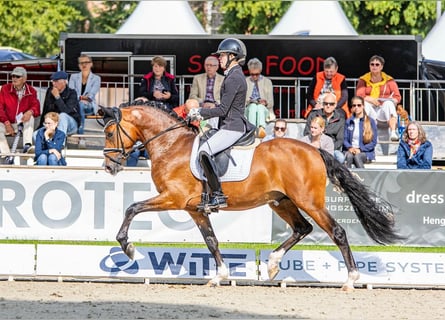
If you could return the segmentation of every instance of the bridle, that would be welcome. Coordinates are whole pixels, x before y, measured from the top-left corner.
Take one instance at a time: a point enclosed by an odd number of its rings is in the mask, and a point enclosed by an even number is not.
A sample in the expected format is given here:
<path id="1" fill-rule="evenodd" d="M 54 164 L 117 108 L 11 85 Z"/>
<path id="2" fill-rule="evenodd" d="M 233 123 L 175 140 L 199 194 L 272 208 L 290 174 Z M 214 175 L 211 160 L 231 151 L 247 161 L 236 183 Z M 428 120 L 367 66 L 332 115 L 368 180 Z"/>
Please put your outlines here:
<path id="1" fill-rule="evenodd" d="M 110 125 L 115 124 L 118 144 L 115 148 L 104 148 L 103 152 L 104 156 L 112 162 L 117 164 L 121 164 L 122 160 L 126 160 L 132 152 L 145 146 L 152 141 L 165 134 L 169 132 L 182 127 L 187 126 L 187 121 L 182 121 L 177 123 L 161 131 L 141 144 L 136 144 L 136 142 L 127 132 L 120 124 L 120 119 L 115 118 L 108 121 L 104 126 L 104 132 Z M 123 136 L 125 136 L 132 141 L 133 147 L 127 152 L 125 149 L 123 141 Z M 118 153 L 118 157 L 114 158 L 109 155 L 112 153 Z"/>

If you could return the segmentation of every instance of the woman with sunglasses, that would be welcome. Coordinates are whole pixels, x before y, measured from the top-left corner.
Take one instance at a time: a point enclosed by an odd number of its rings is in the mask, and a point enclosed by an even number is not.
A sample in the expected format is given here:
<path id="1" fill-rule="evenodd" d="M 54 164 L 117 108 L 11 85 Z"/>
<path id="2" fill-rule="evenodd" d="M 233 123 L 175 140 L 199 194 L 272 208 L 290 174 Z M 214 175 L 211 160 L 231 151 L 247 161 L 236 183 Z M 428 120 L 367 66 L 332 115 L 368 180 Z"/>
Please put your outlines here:
<path id="1" fill-rule="evenodd" d="M 397 131 L 397 118 L 396 107 L 401 101 L 401 96 L 396 81 L 389 75 L 382 71 L 385 63 L 384 57 L 375 55 L 370 58 L 369 63 L 370 72 L 367 73 L 361 76 L 357 84 L 356 95 L 364 98 L 365 104 L 365 110 L 368 116 L 374 119 L 375 121 L 386 122 L 391 130 L 390 139 L 393 141 L 398 141 L 399 139 Z"/>
<path id="2" fill-rule="evenodd" d="M 375 147 L 377 143 L 377 129 L 376 122 L 372 118 L 368 116 L 364 110 L 364 98 L 356 96 L 351 99 L 350 107 L 351 107 L 352 116 L 346 120 L 343 145 L 344 147 L 346 160 L 345 164 L 350 169 L 354 163 L 355 168 L 364 168 L 364 164 L 373 160 L 375 160 Z"/>
<path id="3" fill-rule="evenodd" d="M 266 142 L 267 141 L 272 140 L 275 138 L 286 138 L 287 136 L 287 124 L 286 120 L 282 119 L 277 119 L 275 122 L 274 129 L 272 134 L 268 135 L 262 139 L 262 142 Z"/>

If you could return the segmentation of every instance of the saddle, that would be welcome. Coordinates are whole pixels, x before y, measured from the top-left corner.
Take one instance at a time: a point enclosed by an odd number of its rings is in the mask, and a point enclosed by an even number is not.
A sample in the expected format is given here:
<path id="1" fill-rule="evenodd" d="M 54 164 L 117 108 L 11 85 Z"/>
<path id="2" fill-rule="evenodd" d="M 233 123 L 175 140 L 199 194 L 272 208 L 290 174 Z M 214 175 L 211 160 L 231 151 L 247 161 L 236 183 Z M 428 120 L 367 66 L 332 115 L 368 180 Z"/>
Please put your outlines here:
<path id="1" fill-rule="evenodd" d="M 255 140 L 255 126 L 250 131 L 248 131 L 234 144 L 230 147 L 226 149 L 221 151 L 213 156 L 214 158 L 217 169 L 217 174 L 220 178 L 227 172 L 229 165 L 230 160 L 235 167 L 236 163 L 231 155 L 231 151 L 234 147 L 241 146 L 249 146 L 254 144 Z M 200 146 L 204 143 L 219 130 L 215 128 L 207 130 L 200 138 L 199 145 Z"/>

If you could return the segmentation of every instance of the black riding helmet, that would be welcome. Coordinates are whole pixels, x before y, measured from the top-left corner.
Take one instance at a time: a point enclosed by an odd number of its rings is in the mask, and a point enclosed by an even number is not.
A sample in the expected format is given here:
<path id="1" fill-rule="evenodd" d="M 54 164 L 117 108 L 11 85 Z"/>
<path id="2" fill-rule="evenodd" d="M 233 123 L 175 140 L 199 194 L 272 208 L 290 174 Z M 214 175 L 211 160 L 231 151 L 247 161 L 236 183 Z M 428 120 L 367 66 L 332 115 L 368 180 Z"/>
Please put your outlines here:
<path id="1" fill-rule="evenodd" d="M 222 53 L 230 53 L 235 55 L 235 59 L 237 60 L 240 65 L 244 65 L 245 61 L 245 58 L 247 54 L 247 50 L 245 45 L 241 40 L 234 38 L 228 38 L 221 41 L 221 42 L 218 47 L 218 50 L 214 53 L 212 54 L 218 55 Z"/>

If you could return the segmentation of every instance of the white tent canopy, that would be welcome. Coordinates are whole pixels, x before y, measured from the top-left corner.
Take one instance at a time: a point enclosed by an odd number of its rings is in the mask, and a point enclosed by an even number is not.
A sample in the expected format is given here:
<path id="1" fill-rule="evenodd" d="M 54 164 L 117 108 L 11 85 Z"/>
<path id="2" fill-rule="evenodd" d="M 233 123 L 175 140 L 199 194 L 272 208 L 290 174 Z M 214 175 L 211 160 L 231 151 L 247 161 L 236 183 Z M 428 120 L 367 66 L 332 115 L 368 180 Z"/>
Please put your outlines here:
<path id="1" fill-rule="evenodd" d="M 432 60 L 441 61 L 445 61 L 445 12 L 439 20 L 426 36 L 422 43 L 422 54 L 425 59 Z"/>
<path id="2" fill-rule="evenodd" d="M 294 1 L 286 13 L 279 22 L 269 34 L 272 35 L 358 35 L 354 29 L 345 15 L 341 7 L 337 1 Z"/>
<path id="3" fill-rule="evenodd" d="M 187 1 L 140 1 L 132 14 L 116 33 L 119 34 L 187 34 L 206 34 L 204 29 L 195 16 Z"/>

